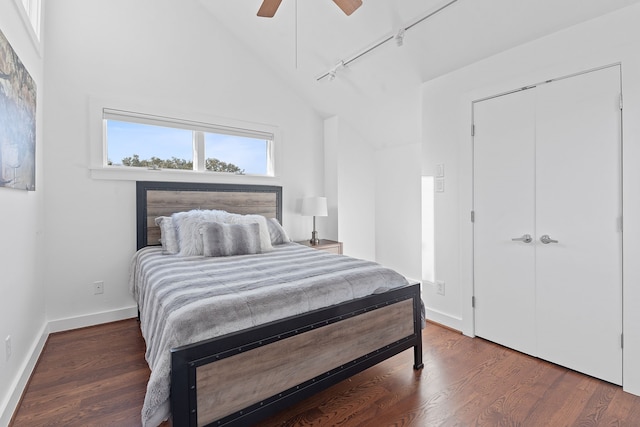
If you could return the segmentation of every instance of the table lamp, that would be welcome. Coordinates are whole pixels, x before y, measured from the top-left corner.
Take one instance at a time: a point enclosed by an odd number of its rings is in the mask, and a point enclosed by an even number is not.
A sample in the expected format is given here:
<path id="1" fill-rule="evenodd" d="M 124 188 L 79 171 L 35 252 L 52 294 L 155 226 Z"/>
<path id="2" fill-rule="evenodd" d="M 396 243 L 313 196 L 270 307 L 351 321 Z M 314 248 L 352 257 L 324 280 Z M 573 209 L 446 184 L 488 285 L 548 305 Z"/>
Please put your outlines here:
<path id="1" fill-rule="evenodd" d="M 313 216 L 313 227 L 312 236 L 310 240 L 310 245 L 318 245 L 319 243 L 318 233 L 316 229 L 316 216 L 328 216 L 327 207 L 327 201 L 325 197 L 320 197 L 314 196 L 304 198 L 302 204 L 302 215 L 307 216 Z"/>

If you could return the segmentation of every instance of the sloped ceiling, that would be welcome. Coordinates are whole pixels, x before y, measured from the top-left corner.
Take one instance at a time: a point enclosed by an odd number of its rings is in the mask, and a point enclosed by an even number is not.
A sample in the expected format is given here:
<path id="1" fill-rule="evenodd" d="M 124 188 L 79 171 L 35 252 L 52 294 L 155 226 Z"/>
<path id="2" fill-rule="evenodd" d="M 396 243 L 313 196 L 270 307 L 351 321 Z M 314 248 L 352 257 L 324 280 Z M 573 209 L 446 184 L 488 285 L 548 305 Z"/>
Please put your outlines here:
<path id="1" fill-rule="evenodd" d="M 420 100 L 419 89 L 421 83 L 505 50 L 640 1 L 636 0 L 458 0 L 406 32 L 403 45 L 398 47 L 393 39 L 354 61 L 346 67 L 338 67 L 335 80 L 317 78 L 332 69 L 342 60 L 347 60 L 383 39 L 421 18 L 449 4 L 451 0 L 363 0 L 363 5 L 348 17 L 330 0 L 284 0 L 274 18 L 262 18 L 255 16 L 262 0 L 199 0 L 211 14 L 213 23 L 225 27 L 259 56 L 265 64 L 290 85 L 324 117 L 337 115 L 377 148 L 399 144 L 418 143 L 420 133 Z"/>

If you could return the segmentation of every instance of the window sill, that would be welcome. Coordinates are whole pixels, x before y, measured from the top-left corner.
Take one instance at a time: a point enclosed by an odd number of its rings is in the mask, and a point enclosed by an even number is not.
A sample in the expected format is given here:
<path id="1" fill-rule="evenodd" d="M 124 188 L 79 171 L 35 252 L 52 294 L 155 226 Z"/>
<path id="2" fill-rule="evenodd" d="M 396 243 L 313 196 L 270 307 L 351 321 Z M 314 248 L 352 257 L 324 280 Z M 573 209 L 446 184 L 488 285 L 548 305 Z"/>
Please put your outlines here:
<path id="1" fill-rule="evenodd" d="M 204 172 L 181 170 L 153 170 L 141 168 L 95 167 L 90 167 L 91 179 L 103 180 L 144 181 L 165 181 L 188 182 L 223 183 L 236 183 L 240 182 L 249 184 L 254 183 L 263 183 L 268 182 L 271 184 L 278 180 L 276 176 L 254 175 L 247 174 L 243 175 L 215 172 Z"/>

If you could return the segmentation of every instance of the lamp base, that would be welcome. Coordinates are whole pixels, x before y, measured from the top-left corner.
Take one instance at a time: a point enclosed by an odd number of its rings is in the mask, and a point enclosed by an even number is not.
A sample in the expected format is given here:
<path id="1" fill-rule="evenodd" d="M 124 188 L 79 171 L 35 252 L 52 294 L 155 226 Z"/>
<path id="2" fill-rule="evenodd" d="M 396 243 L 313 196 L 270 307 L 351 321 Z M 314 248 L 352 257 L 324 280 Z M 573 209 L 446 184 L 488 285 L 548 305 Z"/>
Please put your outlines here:
<path id="1" fill-rule="evenodd" d="M 313 245 L 317 245 L 321 242 L 320 241 L 318 237 L 318 232 L 314 230 L 312 233 L 312 237 L 309 241 L 310 244 Z"/>

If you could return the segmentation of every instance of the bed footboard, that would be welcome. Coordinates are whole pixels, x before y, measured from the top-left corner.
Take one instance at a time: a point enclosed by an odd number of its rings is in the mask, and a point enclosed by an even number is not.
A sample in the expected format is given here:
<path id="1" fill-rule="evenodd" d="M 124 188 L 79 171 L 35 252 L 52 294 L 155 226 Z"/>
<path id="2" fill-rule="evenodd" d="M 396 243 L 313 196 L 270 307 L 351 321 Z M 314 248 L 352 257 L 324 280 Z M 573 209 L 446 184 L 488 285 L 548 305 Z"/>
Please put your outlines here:
<path id="1" fill-rule="evenodd" d="M 419 283 L 253 328 L 247 330 L 172 350 L 171 406 L 174 426 L 217 426 L 248 425 L 256 422 L 407 349 L 414 347 L 414 369 L 422 369 L 421 310 Z"/>

